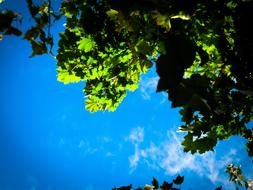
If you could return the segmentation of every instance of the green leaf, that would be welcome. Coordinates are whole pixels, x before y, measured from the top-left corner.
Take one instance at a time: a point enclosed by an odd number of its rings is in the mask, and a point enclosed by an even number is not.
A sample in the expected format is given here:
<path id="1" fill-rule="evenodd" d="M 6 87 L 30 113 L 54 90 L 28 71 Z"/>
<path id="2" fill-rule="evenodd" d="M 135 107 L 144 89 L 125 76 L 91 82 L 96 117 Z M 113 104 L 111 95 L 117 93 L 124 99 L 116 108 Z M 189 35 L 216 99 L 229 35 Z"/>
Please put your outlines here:
<path id="1" fill-rule="evenodd" d="M 140 39 L 136 45 L 136 51 L 140 52 L 145 55 L 150 54 L 151 54 L 153 49 L 149 44 L 148 42 L 143 39 Z"/>
<path id="2" fill-rule="evenodd" d="M 102 89 L 103 85 L 103 83 L 101 82 L 99 82 L 96 87 L 96 91 L 100 91 Z"/>
<path id="3" fill-rule="evenodd" d="M 91 112 L 95 112 L 99 109 L 97 103 L 91 99 L 88 99 L 84 102 L 86 103 L 86 107 L 85 108 Z"/>
<path id="4" fill-rule="evenodd" d="M 80 77 L 73 74 L 70 74 L 67 70 L 63 69 L 60 66 L 57 70 L 58 74 L 57 80 L 64 83 L 65 84 L 78 82 L 82 79 Z"/>
<path id="5" fill-rule="evenodd" d="M 93 57 L 90 56 L 87 61 L 88 66 L 89 65 L 92 65 L 93 63 L 97 63 L 97 59 L 96 61 Z"/>
<path id="6" fill-rule="evenodd" d="M 113 19 L 114 17 L 115 19 L 116 14 L 117 16 L 119 12 L 117 10 L 111 9 L 108 11 L 106 11 L 106 13 L 109 17 Z"/>
<path id="7" fill-rule="evenodd" d="M 213 150 L 213 148 L 217 143 L 217 139 L 216 137 L 211 135 L 197 138 L 199 137 L 193 136 L 193 134 L 192 133 L 188 133 L 184 138 L 183 142 L 182 140 L 182 144 L 184 147 L 184 151 L 188 152 L 189 151 L 193 154 L 197 152 L 199 152 L 201 154 L 206 152 L 207 151 Z"/>
<path id="8" fill-rule="evenodd" d="M 185 14 L 184 12 L 180 11 L 178 14 L 170 17 L 172 19 L 179 19 L 177 18 L 184 20 L 190 20 L 190 16 Z"/>
<path id="9" fill-rule="evenodd" d="M 226 2 L 226 6 L 230 9 L 235 9 L 238 5 L 236 2 L 230 1 L 227 3 Z"/>
<path id="10" fill-rule="evenodd" d="M 162 28 L 166 29 L 166 33 L 167 32 L 171 29 L 171 24 L 170 17 L 167 15 L 161 14 L 160 12 L 156 11 L 155 11 L 153 15 L 153 17 L 156 21 L 156 23 L 157 25 L 162 27 Z"/>
<path id="11" fill-rule="evenodd" d="M 81 50 L 86 51 L 84 52 L 89 52 L 93 50 L 93 48 L 97 47 L 96 46 L 96 42 L 94 41 L 93 40 L 91 37 L 82 37 L 82 39 L 76 43 L 78 44 L 78 49 Z"/>
<path id="12" fill-rule="evenodd" d="M 31 57 L 32 55 L 32 57 L 36 55 L 46 54 L 47 52 L 47 48 L 45 44 L 45 43 L 33 41 L 31 41 L 32 46 L 32 50 L 33 50 Z"/>
<path id="13" fill-rule="evenodd" d="M 26 31 L 24 38 L 28 40 L 33 40 L 37 38 L 40 32 L 40 28 L 36 27 L 32 27 L 32 28 Z"/>

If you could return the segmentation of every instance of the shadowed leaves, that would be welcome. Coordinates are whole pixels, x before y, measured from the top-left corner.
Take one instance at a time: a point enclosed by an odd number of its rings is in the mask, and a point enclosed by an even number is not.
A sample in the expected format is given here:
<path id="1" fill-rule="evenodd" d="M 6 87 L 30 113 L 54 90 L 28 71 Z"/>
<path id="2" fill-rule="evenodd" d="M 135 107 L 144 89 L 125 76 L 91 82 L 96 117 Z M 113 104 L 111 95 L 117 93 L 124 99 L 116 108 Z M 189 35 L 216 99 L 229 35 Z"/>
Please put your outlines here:
<path id="1" fill-rule="evenodd" d="M 129 186 L 124 186 L 117 188 L 116 187 L 111 190 L 115 190 L 148 190 L 153 190 L 157 189 L 164 190 L 180 190 L 181 188 L 181 186 L 184 181 L 184 176 L 182 176 L 178 175 L 175 179 L 173 179 L 171 183 L 169 183 L 166 181 L 165 180 L 161 186 L 159 186 L 159 182 L 153 176 L 152 185 L 150 185 L 146 184 L 143 188 L 141 187 L 137 188 L 133 188 L 131 183 Z M 222 186 L 220 186 L 215 189 L 216 190 L 221 190 L 222 188 Z"/>
<path id="2" fill-rule="evenodd" d="M 21 16 L 17 13 L 10 10 L 2 10 L 0 9 L 0 33 L 1 37 L 3 33 L 3 35 L 13 35 L 20 36 L 22 33 L 19 29 L 13 26 L 13 22 L 16 21 L 22 22 L 21 21 Z M 3 38 L 2 36 L 1 38 Z"/>
<path id="3" fill-rule="evenodd" d="M 35 26 L 33 26 L 25 32 L 24 39 L 25 39 L 29 41 L 32 47 L 32 52 L 33 50 L 31 57 L 38 55 L 49 53 L 52 54 L 52 50 L 53 44 L 54 43 L 53 38 L 50 32 L 51 24 L 52 22 L 51 17 L 53 17 L 54 21 L 59 20 L 61 16 L 60 14 L 57 14 L 52 10 L 51 5 L 51 0 L 50 0 L 39 5 L 36 5 L 33 0 L 26 0 L 30 13 L 35 22 Z"/>
<path id="4" fill-rule="evenodd" d="M 173 180 L 173 183 L 177 185 L 178 185 L 182 184 L 184 180 L 184 176 L 177 175 L 179 176 L 175 177 L 177 178 Z"/>

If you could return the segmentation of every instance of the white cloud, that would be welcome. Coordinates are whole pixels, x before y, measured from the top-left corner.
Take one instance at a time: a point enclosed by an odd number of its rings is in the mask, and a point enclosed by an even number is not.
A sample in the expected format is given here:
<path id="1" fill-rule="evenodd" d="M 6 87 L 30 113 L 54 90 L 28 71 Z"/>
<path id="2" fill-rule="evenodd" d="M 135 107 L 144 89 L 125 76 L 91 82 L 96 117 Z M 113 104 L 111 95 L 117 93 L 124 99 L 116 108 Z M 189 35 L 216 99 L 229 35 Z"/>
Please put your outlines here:
<path id="1" fill-rule="evenodd" d="M 27 182 L 30 187 L 29 190 L 34 190 L 38 189 L 36 188 L 38 185 L 38 180 L 34 177 L 36 176 L 31 175 L 27 175 Z"/>
<path id="2" fill-rule="evenodd" d="M 140 155 L 141 157 L 139 150 L 138 145 L 135 145 L 135 152 L 133 156 L 132 154 L 129 158 L 130 165 L 131 169 L 130 173 L 132 173 L 136 168 L 140 159 Z"/>
<path id="3" fill-rule="evenodd" d="M 137 166 L 141 155 L 140 154 L 139 148 L 139 144 L 143 142 L 144 140 L 144 128 L 140 127 L 136 127 L 138 128 L 133 128 L 130 132 L 129 136 L 125 139 L 129 141 L 134 145 L 135 149 L 135 153 L 129 157 L 130 166 L 131 170 L 130 173 L 132 173 L 135 169 Z"/>
<path id="4" fill-rule="evenodd" d="M 105 156 L 108 157 L 112 157 L 116 155 L 109 151 L 107 152 L 106 152 Z"/>
<path id="5" fill-rule="evenodd" d="M 81 139 L 79 143 L 78 148 L 83 148 L 87 143 L 82 139 Z"/>
<path id="6" fill-rule="evenodd" d="M 88 141 L 81 139 L 79 142 L 78 146 L 77 146 L 79 150 L 79 152 L 83 155 L 88 155 L 96 153 L 98 150 L 98 148 L 96 148 L 92 147 Z"/>
<path id="7" fill-rule="evenodd" d="M 194 172 L 200 176 L 204 176 L 214 183 L 219 182 L 225 183 L 227 180 L 227 176 L 223 177 L 222 174 L 224 174 L 224 170 L 225 166 L 233 161 L 232 156 L 236 154 L 236 150 L 232 149 L 226 154 L 222 157 L 218 158 L 215 152 L 208 152 L 204 154 L 197 154 L 185 153 L 181 144 L 182 139 L 177 136 L 175 132 L 171 131 L 167 132 L 168 139 L 164 141 L 157 145 L 152 142 L 150 144 L 147 148 L 141 149 L 139 148 L 138 144 L 134 144 L 135 148 L 135 153 L 129 157 L 131 173 L 135 170 L 140 162 L 146 163 L 150 167 L 163 169 L 165 173 L 169 175 L 173 175 L 181 173 L 186 170 L 190 170 Z"/>
<path id="8" fill-rule="evenodd" d="M 157 86 L 159 79 L 159 78 L 157 75 L 156 77 L 142 78 L 140 83 L 139 86 L 140 91 L 142 96 L 144 100 L 151 100 L 151 95 L 152 95 L 156 93 Z M 161 99 L 160 104 L 163 104 L 168 101 L 168 94 L 164 92 L 161 92 L 162 96 Z"/>
<path id="9" fill-rule="evenodd" d="M 66 143 L 66 141 L 62 136 L 59 141 L 59 147 L 61 147 L 65 145 Z"/>
<path id="10" fill-rule="evenodd" d="M 155 93 L 156 91 L 157 86 L 159 78 L 158 76 L 156 77 L 146 78 L 142 78 L 139 87 L 140 85 L 140 88 L 141 94 L 144 100 L 150 100 L 151 98 L 151 94 Z"/>
<path id="11" fill-rule="evenodd" d="M 136 127 L 138 128 L 133 128 L 130 133 L 128 137 L 126 139 L 128 140 L 134 144 L 140 143 L 143 142 L 144 138 L 144 129 L 141 127 Z"/>
<path id="12" fill-rule="evenodd" d="M 168 101 L 168 94 L 166 92 L 162 92 L 162 98 L 160 102 L 160 104 L 163 104 Z"/>
<path id="13" fill-rule="evenodd" d="M 106 136 L 103 136 L 98 138 L 104 143 L 107 143 L 113 140 L 111 138 Z"/>

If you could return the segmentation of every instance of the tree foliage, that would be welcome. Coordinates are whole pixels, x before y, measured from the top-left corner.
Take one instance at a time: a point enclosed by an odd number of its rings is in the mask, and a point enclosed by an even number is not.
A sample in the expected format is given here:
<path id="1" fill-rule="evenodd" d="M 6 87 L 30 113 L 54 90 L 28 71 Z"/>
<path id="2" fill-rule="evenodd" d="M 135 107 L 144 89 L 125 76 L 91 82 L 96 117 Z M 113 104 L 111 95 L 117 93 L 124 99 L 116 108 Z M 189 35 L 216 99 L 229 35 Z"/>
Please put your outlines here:
<path id="1" fill-rule="evenodd" d="M 173 179 L 171 183 L 165 181 L 161 184 L 160 185 L 157 179 L 153 177 L 151 184 L 151 185 L 146 184 L 143 188 L 139 187 L 140 188 L 136 188 L 136 190 L 154 190 L 158 189 L 165 190 L 180 190 L 180 187 L 184 180 L 184 176 L 182 176 L 178 175 L 175 179 Z M 127 186 L 123 186 L 116 188 L 116 187 L 111 190 L 132 190 L 132 184 L 131 184 Z"/>
<path id="2" fill-rule="evenodd" d="M 252 190 L 253 188 L 253 180 L 247 179 L 246 178 L 243 174 L 242 170 L 241 170 L 240 166 L 236 166 L 233 164 L 229 164 L 226 169 L 226 173 L 230 174 L 229 175 L 229 181 L 230 181 L 234 182 L 237 187 L 238 190 L 238 187 L 245 187 L 247 189 Z"/>
<path id="3" fill-rule="evenodd" d="M 226 169 L 226 173 L 229 174 L 229 181 L 231 181 L 236 184 L 236 189 L 239 189 L 239 187 L 245 187 L 245 189 L 252 190 L 253 188 L 253 180 L 246 179 L 240 167 L 241 166 L 236 166 L 232 164 L 229 164 Z M 143 188 L 141 187 L 135 189 L 138 190 L 154 190 L 158 189 L 163 190 L 179 190 L 181 189 L 181 185 L 184 181 L 184 176 L 182 176 L 178 175 L 175 179 L 173 179 L 171 183 L 165 181 L 161 184 L 160 185 L 157 179 L 153 177 L 151 184 L 151 185 L 146 184 Z M 127 186 L 123 186 L 116 188 L 116 187 L 111 190 L 133 190 L 133 188 L 132 184 L 131 184 Z M 222 186 L 219 186 L 214 189 L 216 190 L 222 190 Z"/>
<path id="4" fill-rule="evenodd" d="M 157 54 L 157 46 L 155 40 L 141 37 L 133 31 L 130 34 L 129 30 L 139 30 L 141 22 L 146 21 L 139 19 L 140 15 L 131 15 L 136 22 L 131 24 L 126 21 L 123 14 L 111 8 L 109 3 L 105 1 L 89 1 L 85 2 L 81 1 L 70 2 L 63 2 L 62 11 L 67 18 L 66 26 L 66 30 L 60 34 L 61 38 L 59 42 L 59 46 L 57 58 L 58 72 L 58 79 L 64 83 L 77 82 L 81 80 L 85 80 L 86 84 L 84 91 L 87 97 L 86 104 L 86 108 L 92 112 L 100 110 L 107 110 L 114 111 L 126 95 L 127 90 L 133 91 L 137 88 L 141 73 L 146 72 L 151 65 L 151 60 L 147 60 L 147 56 L 153 56 Z"/>
<path id="5" fill-rule="evenodd" d="M 3 34 L 6 35 L 13 35 L 20 36 L 22 33 L 19 29 L 14 26 L 13 27 L 13 22 L 16 21 L 22 22 L 21 21 L 21 15 L 17 14 L 19 13 L 14 12 L 11 10 L 1 10 L 0 8 L 0 42 L 3 38 Z M 0 0 L 0 4 L 3 3 L 3 0 Z"/>
<path id="6" fill-rule="evenodd" d="M 161 184 L 159 186 L 159 183 L 156 178 L 153 177 L 152 184 L 150 185 L 146 184 L 143 188 L 141 187 L 134 189 L 137 190 L 154 190 L 158 189 L 163 190 L 179 190 L 181 189 L 181 185 L 184 181 L 184 176 L 182 176 L 178 175 L 175 179 L 173 179 L 171 183 L 165 181 Z M 247 189 L 252 190 L 253 188 L 252 180 L 246 180 L 240 168 L 232 164 L 231 164 L 227 167 L 226 172 L 230 175 L 230 179 L 229 180 L 234 182 L 237 186 L 236 185 L 236 189 L 239 189 L 239 187 L 244 187 Z M 131 184 L 127 186 L 123 186 L 116 188 L 116 187 L 111 190 L 133 190 L 132 184 Z M 216 190 L 222 190 L 222 186 L 219 186 L 214 189 Z"/>
<path id="7" fill-rule="evenodd" d="M 172 103 L 172 107 L 180 107 L 180 113 L 184 123 L 178 130 L 187 133 L 182 143 L 185 151 L 204 153 L 206 151 L 212 150 L 219 140 L 227 139 L 233 135 L 240 135 L 247 140 L 246 146 L 249 156 L 253 156 L 253 129 L 246 126 L 253 120 L 253 71 L 252 67 L 253 49 L 253 29 L 249 26 L 253 18 L 253 2 L 240 0 L 212 0 L 208 1 L 194 0 L 190 1 L 176 0 L 166 1 L 160 0 L 62 0 L 59 14 L 54 12 L 50 5 L 50 1 L 36 6 L 32 0 L 27 0 L 28 7 L 32 17 L 37 24 L 25 32 L 24 38 L 31 43 L 33 51 L 32 56 L 50 52 L 54 41 L 50 33 L 51 19 L 58 20 L 62 14 L 66 20 L 65 31 L 60 33 L 60 39 L 58 43 L 57 62 L 58 80 L 66 84 L 74 82 L 85 81 L 86 109 L 92 112 L 103 110 L 114 111 L 126 95 L 127 91 L 134 91 L 138 86 L 141 74 L 147 72 L 153 61 L 156 61 L 156 71 L 160 78 L 157 87 L 157 92 L 164 91 L 168 93 L 168 98 Z M 0 34 L 10 34 L 21 35 L 20 31 L 12 26 L 12 21 L 19 16 L 15 13 L 5 10 L 0 13 Z"/>

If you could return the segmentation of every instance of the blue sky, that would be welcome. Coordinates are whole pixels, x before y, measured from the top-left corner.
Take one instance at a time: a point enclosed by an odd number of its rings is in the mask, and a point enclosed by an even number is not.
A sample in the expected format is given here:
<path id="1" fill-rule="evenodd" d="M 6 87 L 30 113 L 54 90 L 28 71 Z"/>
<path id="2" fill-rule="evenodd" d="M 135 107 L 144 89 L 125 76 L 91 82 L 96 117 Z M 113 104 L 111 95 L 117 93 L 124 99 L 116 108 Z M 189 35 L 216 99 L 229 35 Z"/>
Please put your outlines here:
<path id="1" fill-rule="evenodd" d="M 219 142 L 214 152 L 209 152 L 203 155 L 184 153 L 180 144 L 183 134 L 175 132 L 180 124 L 180 116 L 177 109 L 170 109 L 170 103 L 164 93 L 155 94 L 157 78 L 154 68 L 147 74 L 142 76 L 139 89 L 134 92 L 128 92 L 127 96 L 115 112 L 99 112 L 91 114 L 84 109 L 84 95 L 82 91 L 84 83 L 80 83 L 65 85 L 57 81 L 56 62 L 51 56 L 40 56 L 30 59 L 31 49 L 28 43 L 20 38 L 5 36 L 0 43 L 0 180 L 0 190 L 103 190 L 110 189 L 115 186 L 127 185 L 131 183 L 135 187 L 149 183 L 153 176 L 161 181 L 166 180 L 170 181 L 178 174 L 185 175 L 185 180 L 181 189 L 214 189 L 214 187 L 222 184 L 230 189 L 224 169 L 228 163 L 240 163 L 247 174 L 252 178 L 253 170 L 244 147 L 244 141 L 237 136 L 227 141 Z M 27 17 L 25 1 L 7 2 L 3 5 L 16 9 Z M 25 29 L 27 26 L 25 21 L 31 22 L 29 18 L 24 17 L 24 23 L 21 27 Z M 62 28 L 61 23 L 55 26 L 55 33 Z"/>

